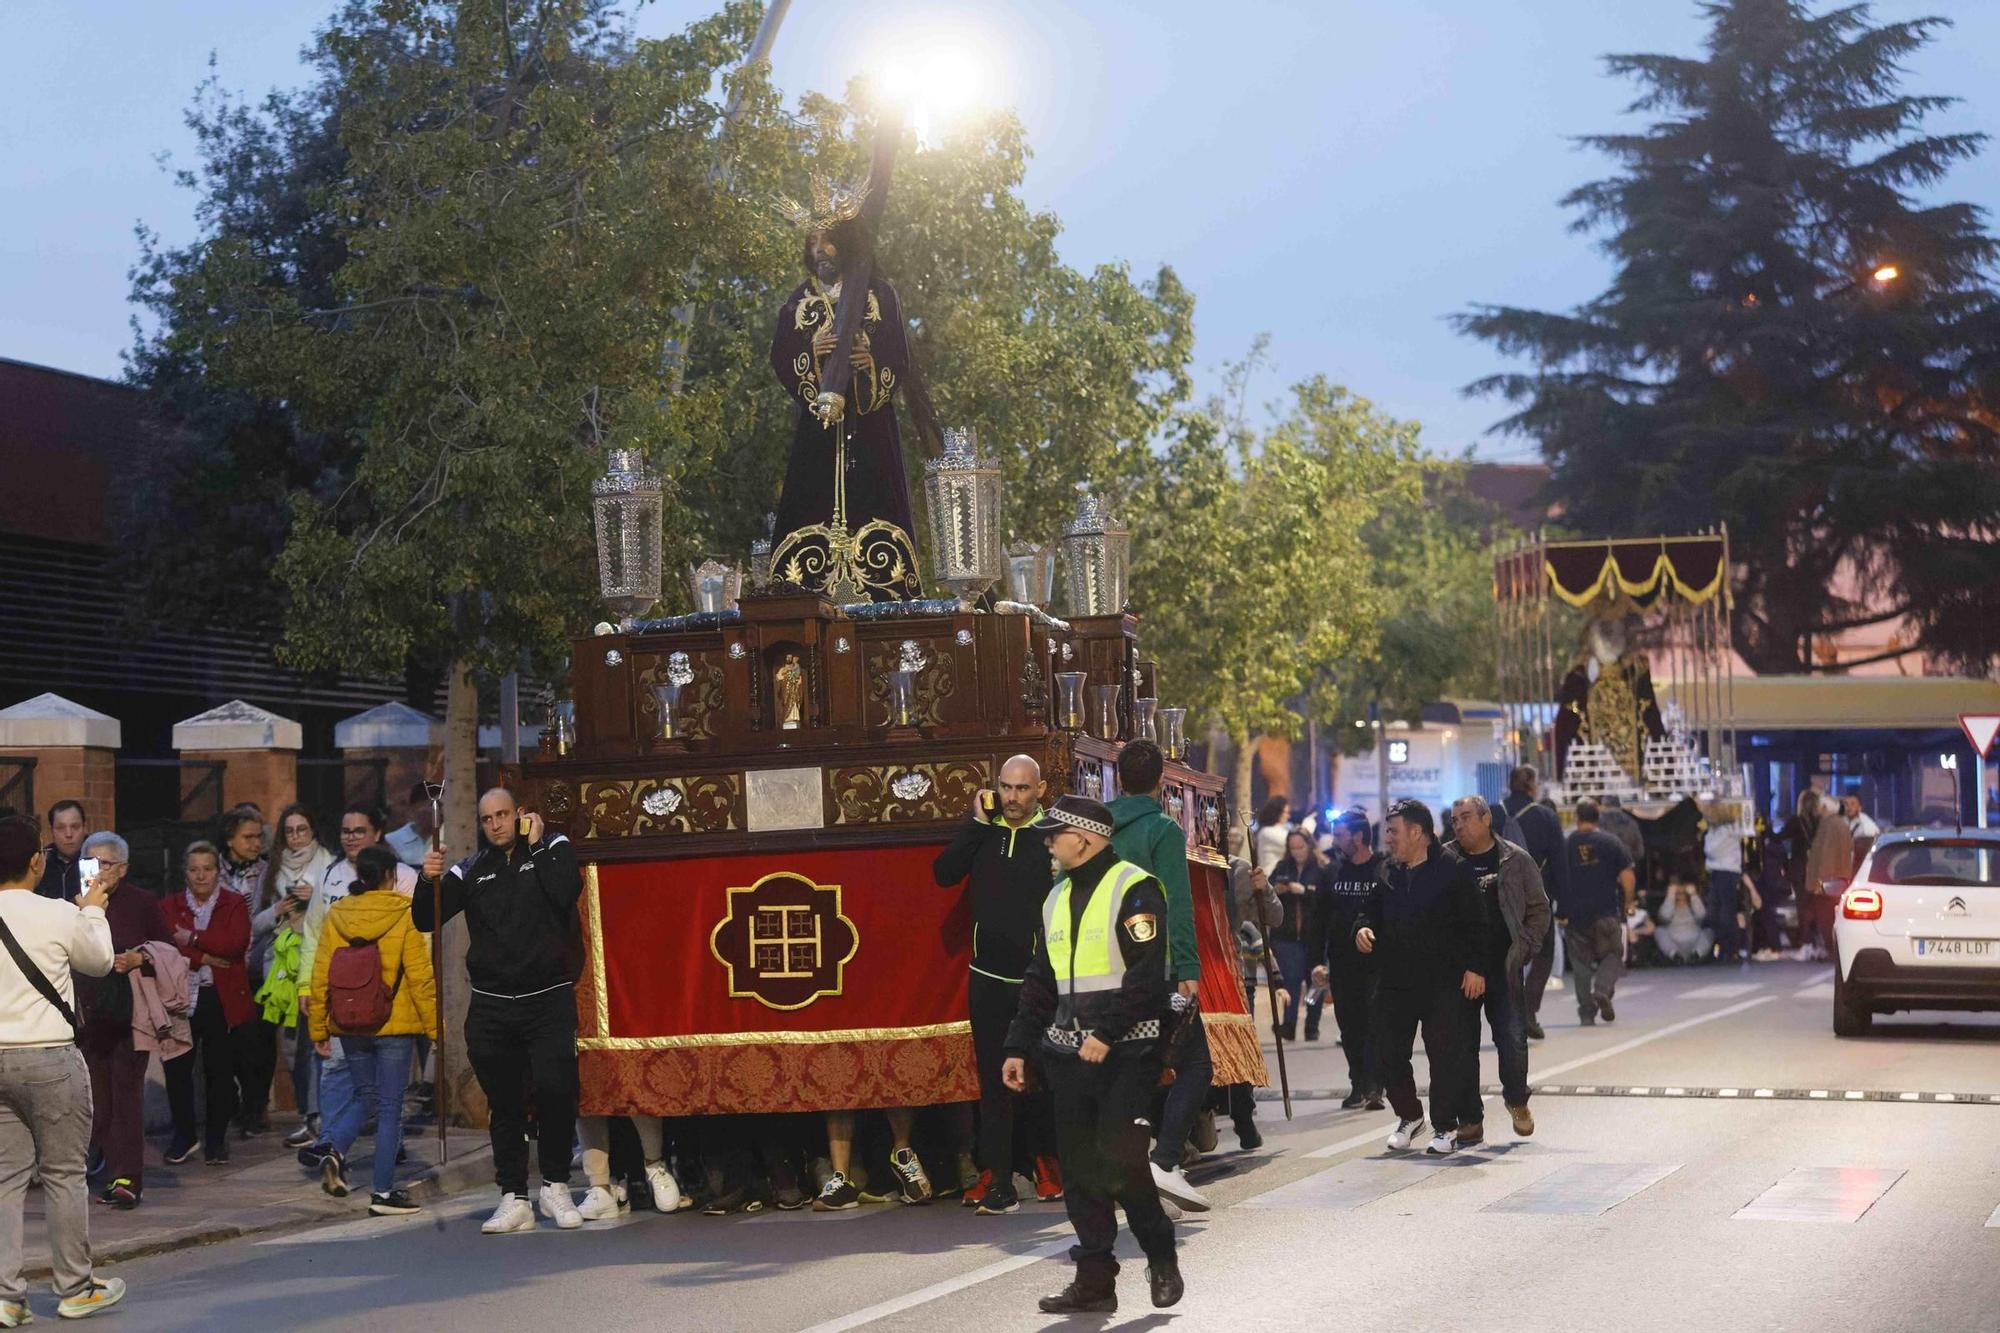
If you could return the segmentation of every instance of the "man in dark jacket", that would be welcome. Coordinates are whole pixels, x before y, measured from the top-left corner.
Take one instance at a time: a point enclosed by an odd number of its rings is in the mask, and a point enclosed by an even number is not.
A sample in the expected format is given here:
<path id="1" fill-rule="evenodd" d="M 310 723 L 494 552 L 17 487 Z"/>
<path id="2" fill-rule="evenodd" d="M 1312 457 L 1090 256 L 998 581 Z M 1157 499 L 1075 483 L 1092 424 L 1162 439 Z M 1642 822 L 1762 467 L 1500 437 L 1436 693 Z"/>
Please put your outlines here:
<path id="1" fill-rule="evenodd" d="M 1522 837 L 1513 840 L 1533 858 L 1547 897 L 1559 900 L 1563 875 L 1566 867 L 1565 838 L 1557 813 L 1537 800 L 1538 774 L 1533 766 L 1521 765 L 1510 772 L 1509 791 L 1502 808 L 1518 824 Z M 1546 1035 L 1537 1018 L 1554 965 L 1557 933 L 1553 928 L 1546 933 L 1539 948 L 1531 960 L 1523 991 L 1523 1024 L 1528 1038 L 1540 1040 Z"/>
<path id="2" fill-rule="evenodd" d="M 1607 1023 L 1615 1020 L 1613 997 L 1624 959 L 1624 921 L 1634 908 L 1636 891 L 1635 872 L 1625 848 L 1617 838 L 1598 827 L 1599 806 L 1586 799 L 1575 807 L 1576 829 L 1568 839 L 1564 880 L 1554 906 L 1558 923 L 1562 928 L 1575 982 L 1580 1024 L 1590 1027 L 1601 1017 Z"/>
<path id="3" fill-rule="evenodd" d="M 471 992 L 465 1023 L 466 1052 L 489 1104 L 491 1141 L 501 1202 L 481 1230 L 489 1235 L 534 1229 L 527 1193 L 526 1102 L 530 1077 L 535 1089 L 543 1213 L 564 1230 L 582 1225 L 569 1186 L 578 1089 L 575 984 L 583 957 L 577 910 L 583 882 L 572 847 L 562 834 L 547 838 L 540 814 L 521 815 L 510 792 L 496 787 L 482 796 L 478 808 L 483 846 L 479 852 L 447 870 L 442 846 L 427 854 L 412 906 L 418 927 L 430 931 L 464 912 L 468 931 L 467 970 Z"/>
<path id="4" fill-rule="evenodd" d="M 1451 818 L 1456 840 L 1446 846 L 1467 864 L 1479 889 L 1487 923 L 1481 970 L 1488 981 L 1482 999 L 1468 1001 L 1467 1015 L 1476 1073 L 1458 1117 L 1457 1141 L 1463 1146 L 1483 1139 L 1483 1105 L 1477 1089 L 1476 1058 L 1481 1006 L 1493 1033 L 1505 1102 L 1517 1136 L 1528 1137 L 1535 1127 L 1529 1106 L 1528 1055 L 1522 1009 L 1523 972 L 1552 928 L 1551 906 L 1532 858 L 1522 847 L 1495 835 L 1493 811 L 1482 797 L 1470 794 L 1454 802 Z"/>
<path id="5" fill-rule="evenodd" d="M 973 919 L 973 947 L 969 983 L 969 1011 L 979 1083 L 979 1182 L 964 1201 L 986 1215 L 1016 1212 L 1020 1206 L 1013 1182 L 1014 1173 L 1060 1178 L 1042 1164 L 1053 1167 L 1053 1127 L 1044 1093 L 1031 1094 L 1026 1100 L 1028 1152 L 1016 1153 L 1016 1097 L 1003 1082 L 1006 1035 L 1018 1010 L 1021 985 L 1041 927 L 1042 906 L 1053 880 L 1044 839 L 1030 827 L 1041 814 L 1040 799 L 1046 789 L 1036 760 L 1019 754 L 1002 765 L 995 789 L 977 792 L 971 814 L 952 843 L 934 860 L 933 877 L 941 888 L 966 883 Z"/>
<path id="6" fill-rule="evenodd" d="M 1467 1056 L 1470 1051 L 1476 1096 L 1476 1047 L 1468 1047 L 1463 1001 L 1481 998 L 1486 988 L 1478 957 L 1487 926 L 1478 890 L 1464 862 L 1438 845 L 1432 813 L 1422 802 L 1405 799 L 1391 806 L 1383 828 L 1391 864 L 1357 920 L 1355 939 L 1359 952 L 1376 956 L 1380 969 L 1380 1068 L 1388 1099 L 1400 1120 L 1387 1145 L 1398 1152 L 1414 1146 L 1426 1125 L 1417 1095 L 1410 1055 L 1420 1026 L 1430 1070 L 1430 1110 L 1435 1133 L 1426 1151 L 1436 1156 L 1455 1152 L 1457 1116 L 1464 1103 Z"/>
<path id="7" fill-rule="evenodd" d="M 1384 863 L 1370 843 L 1367 816 L 1350 810 L 1335 819 L 1332 833 L 1336 860 L 1324 871 L 1317 937 L 1308 944 L 1308 958 L 1315 963 L 1314 984 L 1328 986 L 1350 1076 L 1350 1092 L 1341 1104 L 1343 1109 L 1383 1109 L 1383 1093 L 1375 1046 L 1378 972 L 1375 960 L 1354 946 L 1358 919 L 1380 886 Z"/>
<path id="8" fill-rule="evenodd" d="M 1075 1278 L 1060 1292 L 1040 1300 L 1041 1311 L 1056 1313 L 1115 1312 L 1117 1263 L 1113 1255 L 1118 1205 L 1147 1258 L 1152 1303 L 1157 1309 L 1175 1305 L 1184 1293 L 1174 1247 L 1174 1230 L 1152 1182 L 1146 1155 L 1153 1095 L 1162 1068 L 1161 1039 L 1172 986 L 1169 975 L 1166 896 L 1157 879 L 1119 857 L 1111 845 L 1112 815 L 1101 803 L 1077 796 L 1063 796 L 1035 826 L 1066 873 L 1043 904 L 1043 928 L 1022 987 L 1020 1008 L 1007 1039 L 1006 1083 L 1017 1091 L 1025 1088 L 1027 1055 L 1037 1047 L 1054 1094 L 1066 1209 L 1077 1235 Z"/>
<path id="9" fill-rule="evenodd" d="M 48 811 L 48 820 L 52 841 L 44 848 L 45 868 L 36 888 L 37 895 L 74 902 L 82 891 L 79 866 L 82 845 L 89 829 L 86 813 L 81 803 L 72 798 L 55 802 Z"/>

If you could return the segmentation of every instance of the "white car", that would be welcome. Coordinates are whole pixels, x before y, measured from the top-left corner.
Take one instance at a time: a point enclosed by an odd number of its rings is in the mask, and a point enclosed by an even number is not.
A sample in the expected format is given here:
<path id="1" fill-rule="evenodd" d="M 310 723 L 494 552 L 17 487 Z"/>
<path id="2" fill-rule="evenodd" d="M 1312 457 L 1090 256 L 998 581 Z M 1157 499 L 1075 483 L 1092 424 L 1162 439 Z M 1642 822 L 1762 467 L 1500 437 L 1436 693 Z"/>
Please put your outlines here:
<path id="1" fill-rule="evenodd" d="M 1875 1014 L 1911 1010 L 2000 1010 L 2000 830 L 1915 828 L 1885 832 L 1876 841 L 1842 895 L 1835 927 L 1836 959 L 1833 1027 L 1839 1037 L 1867 1035 Z"/>

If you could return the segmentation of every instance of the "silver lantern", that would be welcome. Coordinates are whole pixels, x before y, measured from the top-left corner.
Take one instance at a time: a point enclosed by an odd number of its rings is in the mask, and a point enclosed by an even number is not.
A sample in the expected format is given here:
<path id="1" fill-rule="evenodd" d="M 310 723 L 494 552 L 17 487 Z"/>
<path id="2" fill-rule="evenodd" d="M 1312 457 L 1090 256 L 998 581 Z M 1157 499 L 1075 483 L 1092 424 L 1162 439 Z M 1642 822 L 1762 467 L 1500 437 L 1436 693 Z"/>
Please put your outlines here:
<path id="1" fill-rule="evenodd" d="M 716 613 L 735 608 L 742 589 L 742 572 L 734 567 L 713 559 L 707 559 L 689 570 L 690 586 L 698 612 Z"/>
<path id="2" fill-rule="evenodd" d="M 601 593 L 606 604 L 626 618 L 640 616 L 659 600 L 661 590 L 663 494 L 660 479 L 647 470 L 641 452 L 635 449 L 609 450 L 608 471 L 593 482 L 593 506 Z"/>
<path id="3" fill-rule="evenodd" d="M 924 485 L 929 517 L 934 576 L 967 607 L 1003 576 L 999 532 L 1002 485 L 999 467 L 977 457 L 975 432 L 968 428 L 949 428 L 944 433 L 944 453 L 925 463 Z"/>
<path id="4" fill-rule="evenodd" d="M 1050 546 L 1020 543 L 1008 547 L 1006 553 L 1006 571 L 1008 596 L 1014 602 L 1047 610 L 1053 605 L 1056 547 Z"/>
<path id="5" fill-rule="evenodd" d="M 1070 614 L 1077 616 L 1104 616 L 1121 614 L 1128 599 L 1130 544 L 1130 531 L 1115 521 L 1084 483 L 1079 483 L 1077 511 L 1061 540 Z"/>

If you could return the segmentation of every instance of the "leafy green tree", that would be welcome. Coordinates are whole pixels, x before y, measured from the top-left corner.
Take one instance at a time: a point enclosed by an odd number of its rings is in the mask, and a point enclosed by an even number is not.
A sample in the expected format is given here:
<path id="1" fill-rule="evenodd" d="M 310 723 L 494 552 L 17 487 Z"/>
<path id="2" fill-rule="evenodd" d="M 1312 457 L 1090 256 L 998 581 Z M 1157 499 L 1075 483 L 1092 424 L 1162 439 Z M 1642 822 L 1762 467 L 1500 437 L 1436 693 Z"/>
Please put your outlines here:
<path id="1" fill-rule="evenodd" d="M 1757 671 L 1811 671 L 1814 636 L 1907 618 L 1920 631 L 1916 647 L 1985 672 L 2000 648 L 2000 305 L 1990 281 L 1997 248 L 1975 206 L 1916 199 L 1983 147 L 1984 135 L 1926 133 L 1924 120 L 1952 100 L 1901 91 L 1900 64 L 1944 27 L 1941 19 L 1875 24 L 1865 4 L 1817 11 L 1795 0 L 1719 0 L 1704 7 L 1711 27 L 1703 56 L 1618 55 L 1606 63 L 1644 86 L 1633 109 L 1659 117 L 1645 132 L 1585 138 L 1619 164 L 1619 173 L 1571 193 L 1579 231 L 1600 231 L 1618 270 L 1605 292 L 1568 315 L 1489 305 L 1462 315 L 1459 327 L 1537 365 L 1531 373 L 1499 374 L 1474 386 L 1521 404 L 1504 428 L 1541 441 L 1568 526 L 1614 536 L 1728 525 L 1735 560 L 1734 643 Z M 1851 571 L 1861 592 L 1844 597 L 1834 581 Z"/>
<path id="2" fill-rule="evenodd" d="M 1365 401 L 1317 376 L 1293 386 L 1288 410 L 1261 435 L 1249 429 L 1242 409 L 1245 383 L 1261 352 L 1250 359 L 1232 368 L 1225 395 L 1205 412 L 1182 415 L 1141 495 L 1149 521 L 1135 525 L 1133 585 L 1148 652 L 1161 663 L 1163 695 L 1195 719 L 1220 726 L 1233 742 L 1236 828 L 1248 827 L 1253 743 L 1259 736 L 1293 737 L 1304 722 L 1294 703 L 1302 694 L 1320 719 L 1331 717 L 1339 697 L 1323 667 L 1367 652 L 1386 604 L 1374 583 L 1362 531 L 1392 496 L 1416 503 L 1416 426 L 1390 420 Z"/>
<path id="3" fill-rule="evenodd" d="M 1425 457 L 1415 466 L 1421 486 L 1392 491 L 1363 533 L 1373 584 L 1386 607 L 1369 650 L 1334 662 L 1326 674 L 1336 685 L 1340 724 L 1333 728 L 1333 737 L 1347 752 L 1372 745 L 1373 733 L 1351 723 L 1368 721 L 1370 706 L 1378 706 L 1383 720 L 1419 721 L 1424 705 L 1449 696 L 1490 697 L 1495 689 L 1493 573 L 1490 550 L 1502 521 L 1498 511 L 1467 489 L 1464 462 Z"/>

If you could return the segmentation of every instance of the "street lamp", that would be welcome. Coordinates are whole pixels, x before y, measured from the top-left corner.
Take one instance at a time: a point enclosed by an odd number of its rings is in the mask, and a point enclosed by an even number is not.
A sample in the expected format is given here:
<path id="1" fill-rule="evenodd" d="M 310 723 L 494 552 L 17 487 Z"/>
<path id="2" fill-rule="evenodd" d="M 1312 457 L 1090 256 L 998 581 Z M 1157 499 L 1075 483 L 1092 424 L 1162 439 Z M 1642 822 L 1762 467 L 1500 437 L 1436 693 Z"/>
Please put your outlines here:
<path id="1" fill-rule="evenodd" d="M 1875 269 L 1871 276 L 1873 281 L 1878 285 L 1885 285 L 1896 280 L 1901 276 L 1899 267 L 1894 264 L 1883 264 Z"/>

